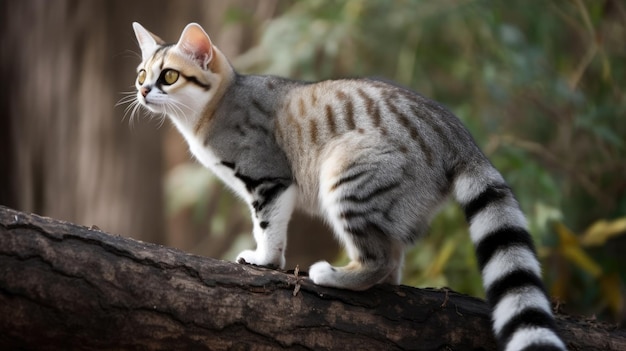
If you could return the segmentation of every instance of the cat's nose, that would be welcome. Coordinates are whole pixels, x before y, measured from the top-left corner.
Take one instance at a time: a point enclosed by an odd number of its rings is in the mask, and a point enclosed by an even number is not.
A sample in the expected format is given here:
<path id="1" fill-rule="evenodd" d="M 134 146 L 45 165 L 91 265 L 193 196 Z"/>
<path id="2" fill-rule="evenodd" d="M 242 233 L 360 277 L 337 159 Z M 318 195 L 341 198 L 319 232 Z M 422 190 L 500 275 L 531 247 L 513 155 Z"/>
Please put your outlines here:
<path id="1" fill-rule="evenodd" d="M 146 97 L 147 96 L 151 89 L 150 87 L 142 87 L 141 86 L 140 91 L 143 97 Z"/>

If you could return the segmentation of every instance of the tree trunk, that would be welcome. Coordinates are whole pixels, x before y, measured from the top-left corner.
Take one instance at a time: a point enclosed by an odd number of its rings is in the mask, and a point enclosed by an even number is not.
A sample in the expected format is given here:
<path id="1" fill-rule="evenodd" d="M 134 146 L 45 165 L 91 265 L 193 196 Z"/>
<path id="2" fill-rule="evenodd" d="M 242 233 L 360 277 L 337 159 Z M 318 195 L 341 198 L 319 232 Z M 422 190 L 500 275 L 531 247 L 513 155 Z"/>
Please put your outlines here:
<path id="1" fill-rule="evenodd" d="M 491 333 L 488 307 L 483 301 L 446 290 L 420 289 L 403 286 L 378 286 L 362 293 L 319 287 L 297 272 L 282 272 L 195 256 L 176 250 L 105 233 L 99 230 L 0 207 L 0 346 L 2 350 L 17 349 L 56 350 L 77 349 L 164 349 L 265 350 L 285 348 L 325 350 L 329 349 L 356 350 L 495 350 L 495 344 Z M 561 331 L 571 350 L 626 350 L 626 332 L 596 323 L 559 317 Z"/>
<path id="2" fill-rule="evenodd" d="M 0 190 L 0 203 L 80 223 L 97 223 L 111 232 L 138 235 L 140 239 L 161 242 L 165 241 L 162 189 L 161 131 L 154 128 L 131 128 L 124 118 L 124 106 L 115 107 L 123 92 L 132 89 L 138 57 L 130 52 L 137 48 L 130 23 L 140 14 L 156 17 L 169 2 L 162 0 L 140 3 L 122 0 L 106 1 L 1 1 L 3 29 L 0 33 L 0 64 L 4 73 L 1 107 L 7 128 L 0 133 L 0 144 L 3 172 L 0 179 L 9 178 L 10 183 L 2 183 L 2 188 L 9 187 L 11 191 L 4 196 Z M 167 27 L 155 19 L 155 30 Z"/>

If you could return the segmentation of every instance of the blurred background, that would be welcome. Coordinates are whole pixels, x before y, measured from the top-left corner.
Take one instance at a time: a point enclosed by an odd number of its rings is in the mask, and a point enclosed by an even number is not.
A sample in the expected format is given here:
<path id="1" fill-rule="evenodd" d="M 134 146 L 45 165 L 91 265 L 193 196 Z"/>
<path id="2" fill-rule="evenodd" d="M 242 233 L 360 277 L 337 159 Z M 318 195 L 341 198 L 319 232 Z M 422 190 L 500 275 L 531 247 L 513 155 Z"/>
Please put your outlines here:
<path id="1" fill-rule="evenodd" d="M 209 257 L 233 259 L 240 250 L 253 247 L 248 209 L 191 157 L 184 141 L 169 123 L 137 115 L 132 122 L 123 105 L 115 104 L 134 88 L 135 70 L 141 58 L 130 23 L 137 21 L 167 41 L 175 42 L 187 22 L 198 21 L 241 73 L 273 74 L 308 80 L 363 76 L 393 80 L 447 105 L 466 124 L 490 159 L 512 185 L 526 214 L 539 249 L 548 288 L 562 310 L 614 322 L 625 322 L 626 242 L 626 1 L 618 0 L 497 1 L 493 0 L 385 1 L 301 1 L 279 0 L 251 1 L 1 0 L 0 172 L 0 204 L 101 229 L 105 231 L 178 248 Z M 448 287 L 471 295 L 484 296 L 462 210 L 450 203 L 434 221 L 430 233 L 407 254 L 404 283 L 415 286 Z M 316 260 L 346 261 L 331 235 L 321 222 L 298 214 L 291 221 L 287 268 L 306 268 Z"/>

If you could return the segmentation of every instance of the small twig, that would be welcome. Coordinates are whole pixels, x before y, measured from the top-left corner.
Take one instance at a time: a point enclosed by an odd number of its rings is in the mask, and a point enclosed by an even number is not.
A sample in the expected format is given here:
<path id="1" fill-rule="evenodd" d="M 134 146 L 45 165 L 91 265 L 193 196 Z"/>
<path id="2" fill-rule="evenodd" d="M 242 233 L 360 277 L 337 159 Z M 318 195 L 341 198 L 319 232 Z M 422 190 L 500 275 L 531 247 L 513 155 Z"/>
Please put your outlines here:
<path id="1" fill-rule="evenodd" d="M 294 268 L 295 286 L 293 292 L 293 297 L 297 296 L 297 295 L 300 290 L 301 286 L 300 282 L 301 282 L 303 278 L 299 277 L 299 265 L 296 265 L 295 270 Z"/>
<path id="2" fill-rule="evenodd" d="M 463 314 L 459 312 L 458 307 L 459 306 L 455 304 L 455 308 L 456 312 L 457 315 L 462 317 L 463 315 Z"/>
<path id="3" fill-rule="evenodd" d="M 554 313 L 560 313 L 561 306 L 565 304 L 565 303 L 560 300 L 561 299 L 556 299 L 555 302 L 555 304 L 553 308 Z"/>
<path id="4" fill-rule="evenodd" d="M 444 290 L 445 294 L 443 303 L 439 306 L 442 308 L 446 308 L 449 300 L 449 293 L 451 290 L 447 288 L 443 288 L 442 290 Z M 454 304 L 456 314 L 459 316 L 463 316 L 463 314 L 459 312 L 458 307 L 458 305 Z"/>
<path id="5" fill-rule="evenodd" d="M 583 0 L 574 0 L 579 11 L 590 38 L 590 44 L 584 56 L 583 56 L 569 80 L 569 86 L 573 91 L 577 87 L 581 79 L 588 67 L 596 56 L 599 50 L 597 43 L 597 35 L 592 23 L 587 9 L 582 1 Z"/>
<path id="6" fill-rule="evenodd" d="M 449 300 L 449 289 L 445 288 L 444 287 L 445 295 L 444 300 L 440 307 L 443 308 L 447 307 L 447 304 Z"/>

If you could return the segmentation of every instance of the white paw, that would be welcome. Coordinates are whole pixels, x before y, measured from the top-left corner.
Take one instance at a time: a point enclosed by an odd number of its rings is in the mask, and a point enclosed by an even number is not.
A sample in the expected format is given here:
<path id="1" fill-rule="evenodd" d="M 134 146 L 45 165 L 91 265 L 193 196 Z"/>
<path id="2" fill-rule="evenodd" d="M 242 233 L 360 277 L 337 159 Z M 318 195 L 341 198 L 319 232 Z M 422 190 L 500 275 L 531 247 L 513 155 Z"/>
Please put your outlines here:
<path id="1" fill-rule="evenodd" d="M 243 264 L 245 263 L 277 269 L 275 268 L 284 268 L 285 264 L 285 260 L 284 256 L 280 255 L 272 258 L 263 252 L 256 251 L 252 250 L 246 250 L 237 255 L 236 262 Z"/>
<path id="2" fill-rule="evenodd" d="M 309 270 L 309 277 L 315 284 L 325 286 L 335 286 L 335 279 L 333 279 L 333 275 L 335 274 L 335 270 L 328 262 L 324 261 L 319 261 L 311 266 Z"/>

